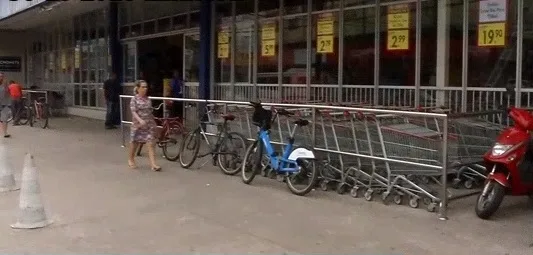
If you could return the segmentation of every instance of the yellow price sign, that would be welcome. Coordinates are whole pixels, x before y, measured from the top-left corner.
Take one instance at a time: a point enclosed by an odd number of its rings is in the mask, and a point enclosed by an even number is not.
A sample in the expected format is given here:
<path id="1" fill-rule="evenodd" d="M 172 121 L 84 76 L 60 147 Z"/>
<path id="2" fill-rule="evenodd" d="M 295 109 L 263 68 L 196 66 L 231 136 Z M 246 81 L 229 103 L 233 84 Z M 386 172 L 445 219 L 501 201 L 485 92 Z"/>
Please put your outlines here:
<path id="1" fill-rule="evenodd" d="M 407 29 L 409 28 L 410 20 L 410 15 L 409 11 L 404 13 L 399 13 L 389 14 L 387 15 L 388 23 L 388 29 Z"/>
<path id="2" fill-rule="evenodd" d="M 276 26 L 273 24 L 267 24 L 269 25 L 264 25 L 262 28 L 261 39 L 264 40 L 275 40 L 276 38 Z"/>
<path id="3" fill-rule="evenodd" d="M 224 59 L 229 57 L 229 44 L 218 44 L 218 53 L 217 55 L 219 59 Z"/>
<path id="4" fill-rule="evenodd" d="M 334 22 L 332 18 L 322 18 L 317 21 L 317 35 L 333 35 L 334 33 Z"/>
<path id="5" fill-rule="evenodd" d="M 506 22 L 501 22 L 499 23 L 483 23 L 478 25 L 478 46 L 483 47 L 494 47 L 492 46 L 500 47 L 506 45 Z"/>
<path id="6" fill-rule="evenodd" d="M 219 32 L 218 35 L 218 44 L 228 44 L 229 42 L 229 33 L 227 32 Z"/>
<path id="7" fill-rule="evenodd" d="M 406 30 L 388 30 L 387 33 L 387 50 L 408 50 L 409 48 L 409 30 L 405 29 Z"/>
<path id="8" fill-rule="evenodd" d="M 261 54 L 262 56 L 271 57 L 276 55 L 276 41 L 274 40 L 264 40 L 262 41 L 261 50 Z"/>
<path id="9" fill-rule="evenodd" d="M 319 35 L 321 36 L 317 36 L 317 53 L 333 53 L 334 51 L 334 36 L 332 35 Z"/>

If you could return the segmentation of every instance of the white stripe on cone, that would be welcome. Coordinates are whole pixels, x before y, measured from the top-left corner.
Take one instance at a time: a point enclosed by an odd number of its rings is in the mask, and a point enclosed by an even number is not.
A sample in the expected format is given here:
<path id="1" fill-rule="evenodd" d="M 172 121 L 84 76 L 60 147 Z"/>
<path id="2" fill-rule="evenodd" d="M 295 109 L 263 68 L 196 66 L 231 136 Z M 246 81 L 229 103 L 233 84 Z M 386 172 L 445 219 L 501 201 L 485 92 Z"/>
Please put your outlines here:
<path id="1" fill-rule="evenodd" d="M 13 172 L 13 168 L 7 158 L 7 150 L 5 146 L 6 146 L 4 141 L 1 141 L 0 144 L 0 192 L 7 192 L 12 191 L 19 190 L 20 188 L 16 186 L 16 184 Z"/>
<path id="2" fill-rule="evenodd" d="M 11 225 L 12 228 L 19 229 L 31 229 L 44 227 L 52 223 L 47 217 L 42 201 L 37 169 L 34 163 L 32 154 L 27 154 L 24 163 L 24 168 L 22 173 L 21 188 L 19 203 L 19 209 L 17 223 Z"/>

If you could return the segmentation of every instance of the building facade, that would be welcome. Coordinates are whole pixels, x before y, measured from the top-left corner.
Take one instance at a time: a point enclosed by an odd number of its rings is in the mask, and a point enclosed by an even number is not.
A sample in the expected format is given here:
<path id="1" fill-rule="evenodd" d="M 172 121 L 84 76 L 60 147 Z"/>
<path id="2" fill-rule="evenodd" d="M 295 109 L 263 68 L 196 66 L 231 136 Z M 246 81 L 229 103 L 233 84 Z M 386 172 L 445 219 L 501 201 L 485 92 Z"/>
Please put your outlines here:
<path id="1" fill-rule="evenodd" d="M 69 1 L 51 7 L 45 2 L 26 7 L 39 10 L 32 15 L 21 12 L 0 18 L 0 26 L 18 31 L 24 43 L 22 76 L 26 84 L 48 89 L 60 89 L 66 93 L 69 105 L 78 112 L 101 111 L 104 106 L 102 84 L 113 70 L 119 74 L 126 89 L 130 88 L 136 79 L 148 79 L 155 94 L 163 94 L 168 80 L 177 69 L 186 84 L 186 96 L 245 101 L 251 98 L 277 102 L 313 102 L 397 106 L 443 106 L 457 112 L 483 110 L 510 104 L 533 106 L 533 1 L 519 0 L 270 0 L 149 2 L 133 0 L 118 3 Z M 9 55 L 0 48 L 0 55 Z"/>

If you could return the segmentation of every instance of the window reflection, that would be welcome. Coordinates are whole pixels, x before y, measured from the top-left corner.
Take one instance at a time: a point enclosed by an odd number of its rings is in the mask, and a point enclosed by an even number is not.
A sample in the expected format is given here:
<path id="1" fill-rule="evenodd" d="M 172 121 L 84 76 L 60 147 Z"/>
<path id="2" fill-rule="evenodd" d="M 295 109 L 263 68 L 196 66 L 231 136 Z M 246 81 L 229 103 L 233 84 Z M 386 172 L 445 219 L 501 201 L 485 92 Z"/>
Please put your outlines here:
<path id="1" fill-rule="evenodd" d="M 306 38 L 307 32 L 307 15 L 284 20 L 283 41 L 283 83 L 288 84 L 306 84 L 307 78 L 306 67 L 307 69 L 307 42 Z M 316 61 L 313 57 L 312 62 Z"/>
<path id="2" fill-rule="evenodd" d="M 278 63 L 279 41 L 279 28 L 278 23 L 274 20 L 264 20 L 260 22 L 260 29 L 258 35 L 259 39 L 258 42 L 258 52 L 257 83 L 260 84 L 278 84 Z"/>
<path id="3" fill-rule="evenodd" d="M 185 67 L 184 80 L 187 82 L 199 82 L 199 63 L 200 41 L 200 37 L 198 33 L 193 35 L 185 35 L 185 47 L 183 57 L 184 55 L 184 69 Z"/>
<path id="4" fill-rule="evenodd" d="M 366 9 L 345 10 L 344 31 L 343 84 L 352 85 L 370 85 L 374 84 L 374 65 L 375 55 L 374 53 L 375 45 L 374 39 L 375 35 L 375 8 L 364 8 Z"/>
<path id="5" fill-rule="evenodd" d="M 338 21 L 338 12 L 313 15 L 312 36 L 312 55 L 314 55 L 314 60 L 311 64 L 311 77 L 312 75 L 311 84 L 338 84 Z"/>

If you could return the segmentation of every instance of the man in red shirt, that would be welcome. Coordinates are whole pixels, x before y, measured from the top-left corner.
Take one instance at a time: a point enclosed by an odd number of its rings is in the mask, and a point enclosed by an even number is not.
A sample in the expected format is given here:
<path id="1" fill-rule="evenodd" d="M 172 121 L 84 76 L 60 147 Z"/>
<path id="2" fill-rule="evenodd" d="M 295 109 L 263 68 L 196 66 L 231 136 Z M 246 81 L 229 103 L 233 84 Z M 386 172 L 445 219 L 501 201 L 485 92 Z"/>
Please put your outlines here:
<path id="1" fill-rule="evenodd" d="M 19 84 L 12 80 L 9 83 L 9 88 L 8 86 L 9 91 L 12 101 L 12 105 L 13 121 L 13 125 L 19 125 L 20 116 L 20 112 L 23 106 L 22 99 L 22 88 Z"/>

